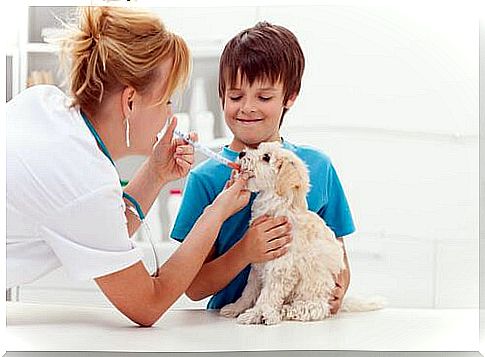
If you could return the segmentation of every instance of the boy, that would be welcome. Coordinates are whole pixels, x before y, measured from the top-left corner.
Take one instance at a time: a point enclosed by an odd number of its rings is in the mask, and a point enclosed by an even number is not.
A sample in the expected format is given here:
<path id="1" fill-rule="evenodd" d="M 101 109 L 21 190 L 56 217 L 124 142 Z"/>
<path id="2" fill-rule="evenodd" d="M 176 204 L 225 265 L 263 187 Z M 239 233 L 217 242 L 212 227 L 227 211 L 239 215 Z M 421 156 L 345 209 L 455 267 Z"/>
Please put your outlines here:
<path id="1" fill-rule="evenodd" d="M 279 132 L 284 115 L 294 103 L 300 90 L 304 66 L 304 56 L 295 36 L 285 28 L 264 22 L 241 32 L 228 42 L 221 56 L 219 74 L 219 94 L 224 112 L 225 120 L 234 135 L 231 144 L 223 148 L 221 154 L 233 162 L 244 147 L 256 147 L 263 141 L 281 141 L 284 147 L 293 151 L 306 163 L 310 171 L 311 189 L 307 197 L 309 208 L 319 214 L 340 240 L 355 230 L 350 211 L 341 185 L 329 158 L 315 148 L 294 145 L 281 139 Z M 249 228 L 253 195 L 249 205 L 226 221 L 221 228 L 218 238 L 203 266 L 186 293 L 192 300 L 200 300 L 212 295 L 207 307 L 211 309 L 218 309 L 237 300 L 241 295 L 247 281 L 251 263 L 263 262 L 277 258 L 285 253 L 291 240 L 291 227 L 284 217 L 272 218 L 259 216 Z M 182 204 L 170 237 L 182 242 L 199 216 L 223 188 L 231 173 L 229 168 L 212 160 L 207 160 L 189 173 Z M 335 314 L 340 307 L 342 299 L 348 287 L 350 278 L 347 258 L 345 254 L 346 269 L 336 279 L 337 285 L 331 305 L 331 313 Z"/>

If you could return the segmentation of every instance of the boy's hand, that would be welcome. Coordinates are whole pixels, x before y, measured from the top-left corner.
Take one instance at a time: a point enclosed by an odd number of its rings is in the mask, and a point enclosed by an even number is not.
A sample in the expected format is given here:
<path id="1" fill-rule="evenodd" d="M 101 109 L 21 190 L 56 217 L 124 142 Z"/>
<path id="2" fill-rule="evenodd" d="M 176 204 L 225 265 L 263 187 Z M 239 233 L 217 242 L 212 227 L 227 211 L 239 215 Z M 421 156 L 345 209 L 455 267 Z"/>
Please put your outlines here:
<path id="1" fill-rule="evenodd" d="M 249 263 L 261 263 L 275 259 L 285 254 L 288 250 L 289 244 L 292 239 L 291 224 L 286 217 L 276 217 L 260 216 L 253 222 L 241 241 L 243 253 Z"/>
<path id="2" fill-rule="evenodd" d="M 224 220 L 230 217 L 239 211 L 243 208 L 249 203 L 250 197 L 250 193 L 247 189 L 247 181 L 248 177 L 245 173 L 236 179 L 231 178 L 226 184 L 223 191 L 219 193 L 219 194 L 214 201 L 211 206 L 212 207 L 220 212 Z"/>
<path id="3" fill-rule="evenodd" d="M 347 290 L 349 283 L 350 277 L 346 268 L 340 272 L 335 279 L 336 286 L 332 292 L 332 296 L 329 302 L 330 304 L 330 314 L 336 314 L 341 307 L 343 299 Z"/>

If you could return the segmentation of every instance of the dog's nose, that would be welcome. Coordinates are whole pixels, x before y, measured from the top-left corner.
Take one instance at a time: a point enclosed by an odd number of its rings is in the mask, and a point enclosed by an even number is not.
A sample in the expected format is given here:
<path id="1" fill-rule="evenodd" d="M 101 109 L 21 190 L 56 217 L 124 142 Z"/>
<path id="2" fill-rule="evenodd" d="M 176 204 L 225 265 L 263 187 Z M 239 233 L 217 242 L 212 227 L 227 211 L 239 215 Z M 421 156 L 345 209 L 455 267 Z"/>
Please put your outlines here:
<path id="1" fill-rule="evenodd" d="M 238 156 L 239 159 L 242 159 L 246 154 L 246 152 L 242 151 L 241 151 Z"/>

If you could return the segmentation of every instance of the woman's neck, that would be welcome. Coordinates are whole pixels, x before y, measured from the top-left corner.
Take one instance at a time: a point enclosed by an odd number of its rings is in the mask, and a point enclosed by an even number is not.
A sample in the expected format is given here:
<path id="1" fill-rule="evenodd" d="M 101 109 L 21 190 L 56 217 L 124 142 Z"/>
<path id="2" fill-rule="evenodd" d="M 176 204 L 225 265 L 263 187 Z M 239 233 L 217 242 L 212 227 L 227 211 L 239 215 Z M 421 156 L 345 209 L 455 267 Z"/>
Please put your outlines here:
<path id="1" fill-rule="evenodd" d="M 128 148 L 126 147 L 126 143 L 124 123 L 121 117 L 122 115 L 115 110 L 111 111 L 102 109 L 94 113 L 84 112 L 90 122 L 103 142 L 110 155 L 113 160 L 117 160 L 128 154 Z M 104 106 L 105 109 L 108 106 Z"/>

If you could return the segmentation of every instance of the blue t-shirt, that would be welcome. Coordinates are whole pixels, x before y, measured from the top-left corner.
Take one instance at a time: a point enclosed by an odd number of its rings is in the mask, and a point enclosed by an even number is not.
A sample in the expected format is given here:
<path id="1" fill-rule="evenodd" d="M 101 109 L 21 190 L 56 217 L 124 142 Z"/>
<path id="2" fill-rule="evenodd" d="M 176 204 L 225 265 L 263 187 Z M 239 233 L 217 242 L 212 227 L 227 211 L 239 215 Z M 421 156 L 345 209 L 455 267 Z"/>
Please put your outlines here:
<path id="1" fill-rule="evenodd" d="M 355 229 L 350 210 L 343 190 L 335 170 L 328 156 L 316 149 L 308 146 L 297 146 L 283 141 L 283 147 L 292 151 L 305 162 L 309 170 L 311 187 L 307 197 L 309 209 L 320 215 L 334 232 L 337 238 L 353 233 Z M 216 197 L 223 189 L 225 184 L 230 177 L 232 169 L 210 158 L 190 171 L 185 187 L 181 206 L 170 237 L 179 241 L 183 241 L 194 225 L 207 205 L 211 204 Z M 253 192 L 250 202 L 247 206 L 224 222 L 215 243 L 215 257 L 221 256 L 243 237 L 248 228 L 251 215 L 251 204 L 256 196 Z M 246 284 L 250 269 L 250 264 L 236 276 L 225 288 L 213 295 L 208 304 L 207 309 L 218 309 L 237 300 L 241 295 Z M 220 153 L 234 162 L 239 154 L 225 146 Z"/>

